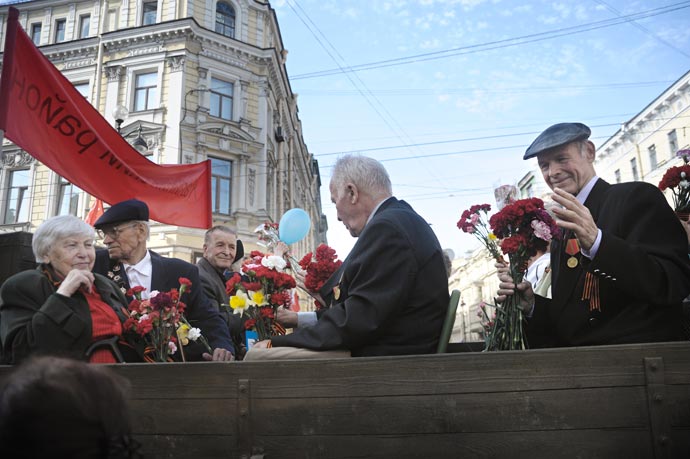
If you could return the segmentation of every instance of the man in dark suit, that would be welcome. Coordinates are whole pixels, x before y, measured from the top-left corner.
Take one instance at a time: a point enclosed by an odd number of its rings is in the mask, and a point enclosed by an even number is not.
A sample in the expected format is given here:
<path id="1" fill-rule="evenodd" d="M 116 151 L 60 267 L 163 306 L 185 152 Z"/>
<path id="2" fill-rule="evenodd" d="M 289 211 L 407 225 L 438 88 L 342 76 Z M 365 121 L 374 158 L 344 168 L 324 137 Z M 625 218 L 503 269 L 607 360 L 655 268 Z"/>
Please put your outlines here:
<path id="1" fill-rule="evenodd" d="M 448 285 L 441 247 L 431 228 L 408 204 L 393 197 L 389 177 L 383 166 L 374 159 L 358 156 L 344 156 L 336 162 L 330 184 L 331 198 L 337 209 L 338 218 L 358 240 L 339 271 L 333 275 L 338 277 L 327 297 L 332 294 L 333 304 L 314 325 L 255 344 L 258 348 L 288 346 L 320 351 L 341 349 L 350 351 L 353 356 L 418 354 L 435 352 L 449 301 Z"/>
<path id="2" fill-rule="evenodd" d="M 244 256 L 244 251 L 242 241 L 238 240 L 236 232 L 227 226 L 217 225 L 208 230 L 205 235 L 203 247 L 203 256 L 197 263 L 202 286 L 206 295 L 209 299 L 215 310 L 217 310 L 228 326 L 238 357 L 242 355 L 243 339 L 244 334 L 243 323 L 239 315 L 233 314 L 228 308 L 229 300 L 225 284 L 227 279 L 224 273 L 230 270 L 233 264 Z"/>
<path id="3" fill-rule="evenodd" d="M 597 177 L 594 168 L 595 146 L 588 140 L 591 130 L 581 123 L 560 123 L 545 130 L 526 151 L 524 159 L 536 157 L 546 183 L 553 191 L 552 199 L 561 206 L 552 209 L 564 234 L 563 241 L 554 241 L 551 251 L 552 281 L 552 301 L 534 294 L 528 283 L 520 283 L 517 288 L 524 292 L 522 306 L 528 317 L 526 328 L 530 347 L 572 346 L 683 340 L 681 301 L 690 291 L 690 263 L 686 252 L 687 241 L 682 227 L 659 189 L 648 183 L 636 182 L 611 185 Z M 499 299 L 513 293 L 515 285 L 504 271 L 500 276 Z"/>
<path id="4" fill-rule="evenodd" d="M 142 295 L 145 300 L 152 291 L 164 292 L 180 286 L 179 278 L 184 277 L 192 282 L 191 290 L 185 293 L 181 299 L 187 306 L 185 316 L 193 327 L 198 327 L 212 349 L 212 354 L 204 352 L 186 353 L 187 357 L 193 360 L 200 357 L 206 360 L 228 361 L 233 359 L 233 347 L 227 326 L 204 293 L 196 266 L 179 259 L 167 258 L 147 249 L 146 242 L 149 235 L 149 213 L 147 205 L 141 201 L 133 199 L 114 204 L 96 221 L 95 226 L 108 249 L 97 251 L 93 272 L 107 276 L 119 284 L 124 291 L 135 285 L 146 287 Z"/>

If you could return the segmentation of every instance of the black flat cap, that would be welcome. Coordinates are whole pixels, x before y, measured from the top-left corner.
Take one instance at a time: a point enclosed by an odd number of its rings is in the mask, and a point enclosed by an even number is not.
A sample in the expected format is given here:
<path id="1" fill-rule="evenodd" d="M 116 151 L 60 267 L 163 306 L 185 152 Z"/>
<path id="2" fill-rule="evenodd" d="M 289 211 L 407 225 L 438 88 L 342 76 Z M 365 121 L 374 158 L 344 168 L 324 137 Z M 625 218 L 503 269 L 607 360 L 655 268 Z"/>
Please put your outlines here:
<path id="1" fill-rule="evenodd" d="M 560 123 L 551 126 L 541 133 L 532 143 L 527 149 L 524 155 L 523 159 L 528 159 L 534 157 L 547 150 L 564 145 L 571 142 L 588 139 L 591 133 L 590 128 L 582 123 Z"/>
<path id="2" fill-rule="evenodd" d="M 149 211 L 148 206 L 144 202 L 134 199 L 123 201 L 113 205 L 95 222 L 94 227 L 98 229 L 104 226 L 117 223 L 136 220 L 141 221 L 149 221 Z"/>

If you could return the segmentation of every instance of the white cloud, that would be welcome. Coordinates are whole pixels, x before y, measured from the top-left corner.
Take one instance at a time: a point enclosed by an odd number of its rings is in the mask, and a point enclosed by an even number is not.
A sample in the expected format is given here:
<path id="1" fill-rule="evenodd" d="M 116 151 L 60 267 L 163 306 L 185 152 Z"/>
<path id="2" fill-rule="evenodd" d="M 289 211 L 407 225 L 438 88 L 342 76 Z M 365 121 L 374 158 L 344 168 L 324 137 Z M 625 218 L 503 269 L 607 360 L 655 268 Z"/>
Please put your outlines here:
<path id="1" fill-rule="evenodd" d="M 434 39 L 426 40 L 422 41 L 419 45 L 419 48 L 424 49 L 432 49 L 439 48 L 440 44 L 440 42 L 438 38 L 432 38 Z"/>

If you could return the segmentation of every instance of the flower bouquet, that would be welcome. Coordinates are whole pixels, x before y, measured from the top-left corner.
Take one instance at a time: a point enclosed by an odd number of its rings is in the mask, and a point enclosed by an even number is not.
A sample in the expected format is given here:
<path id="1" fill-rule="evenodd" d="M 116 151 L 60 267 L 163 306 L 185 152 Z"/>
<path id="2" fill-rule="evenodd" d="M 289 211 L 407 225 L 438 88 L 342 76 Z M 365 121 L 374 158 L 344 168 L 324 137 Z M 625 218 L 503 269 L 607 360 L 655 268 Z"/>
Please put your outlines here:
<path id="1" fill-rule="evenodd" d="M 523 281 L 529 259 L 535 255 L 539 250 L 546 251 L 549 242 L 553 238 L 559 236 L 561 232 L 554 220 L 545 210 L 543 200 L 536 198 L 529 198 L 516 201 L 505 206 L 502 210 L 491 217 L 489 223 L 496 236 L 501 239 L 500 246 L 504 254 L 508 255 L 510 275 L 516 285 Z M 520 307 L 521 293 L 516 291 L 513 295 L 509 296 L 497 309 L 495 323 L 491 330 L 486 350 L 518 350 L 525 349 L 527 345 L 523 332 L 523 313 Z"/>
<path id="2" fill-rule="evenodd" d="M 658 186 L 661 191 L 670 189 L 673 195 L 673 206 L 676 213 L 681 219 L 687 221 L 690 214 L 690 150 L 679 150 L 676 155 L 683 159 L 684 164 L 680 166 L 675 166 L 668 169 L 662 178 Z"/>
<path id="3" fill-rule="evenodd" d="M 308 253 L 299 261 L 299 265 L 306 273 L 304 280 L 304 287 L 310 295 L 318 294 L 319 290 L 335 271 L 342 265 L 342 261 L 337 259 L 336 251 L 325 244 L 320 244 L 317 248 L 314 254 Z M 317 300 L 315 300 L 315 306 L 317 310 L 324 306 Z"/>
<path id="4" fill-rule="evenodd" d="M 210 347 L 198 328 L 193 328 L 183 315 L 186 305 L 180 299 L 185 291 L 191 288 L 191 281 L 183 277 L 179 278 L 180 288 L 164 292 L 152 291 L 148 300 L 141 300 L 141 294 L 146 288 L 139 286 L 135 286 L 127 291 L 127 295 L 135 297 L 130 303 L 126 312 L 129 316 L 123 326 L 124 330 L 136 333 L 144 339 L 146 346 L 144 350 L 144 359 L 148 362 L 163 362 L 172 361 L 171 357 L 178 349 L 178 343 L 183 346 L 188 344 L 190 340 L 199 341 L 211 352 Z M 182 358 L 184 359 L 183 351 L 181 350 Z"/>
<path id="5" fill-rule="evenodd" d="M 257 251 L 252 251 L 249 259 L 243 265 L 241 269 L 245 280 L 237 272 L 226 283 L 226 290 L 229 296 L 229 305 L 234 314 L 239 314 L 245 319 L 245 329 L 255 331 L 259 340 L 267 339 L 273 336 L 285 334 L 285 329 L 275 321 L 276 312 L 279 307 L 289 307 L 292 300 L 291 289 L 295 288 L 296 284 L 294 278 L 283 271 L 287 267 L 287 263 L 281 256 L 267 255 Z"/>
<path id="6" fill-rule="evenodd" d="M 479 205 L 472 205 L 470 209 L 464 210 L 459 221 L 457 223 L 458 228 L 464 232 L 475 236 L 484 246 L 492 257 L 499 262 L 504 262 L 498 243 L 498 238 L 489 229 L 487 222 L 488 213 L 491 209 L 490 204 L 481 204 Z"/>

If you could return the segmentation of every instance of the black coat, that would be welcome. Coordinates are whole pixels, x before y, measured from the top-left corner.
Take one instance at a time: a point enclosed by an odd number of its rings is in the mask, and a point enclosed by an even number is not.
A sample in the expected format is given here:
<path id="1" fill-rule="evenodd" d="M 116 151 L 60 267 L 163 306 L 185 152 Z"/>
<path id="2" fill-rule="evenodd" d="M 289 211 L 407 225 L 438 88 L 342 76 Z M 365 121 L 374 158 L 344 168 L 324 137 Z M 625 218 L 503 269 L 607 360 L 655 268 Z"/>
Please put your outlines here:
<path id="1" fill-rule="evenodd" d="M 348 349 L 356 356 L 419 354 L 435 352 L 438 342 L 449 301 L 448 285 L 441 247 L 429 225 L 405 202 L 390 197 L 377 211 L 371 221 L 367 224 L 340 270 L 335 273 L 337 287 L 333 293 L 333 304 L 320 318 L 314 326 L 296 330 L 293 334 L 271 338 L 274 346 L 291 346 L 317 350 Z M 331 278 L 325 285 L 334 285 Z"/>
<path id="2" fill-rule="evenodd" d="M 0 290 L 0 338 L 5 363 L 18 363 L 30 354 L 43 354 L 58 355 L 82 360 L 86 359 L 85 352 L 92 342 L 92 320 L 88 302 L 84 296 L 78 291 L 69 297 L 58 294 L 52 282 L 40 269 L 19 272 L 6 280 Z M 103 301 L 113 308 L 122 323 L 127 317 L 121 308 L 126 308 L 127 301 L 115 284 L 108 279 L 96 274 L 94 284 Z M 133 357 L 135 353 L 121 350 L 128 361 L 142 361 L 140 357 Z"/>
<path id="3" fill-rule="evenodd" d="M 225 280 L 222 274 L 209 263 L 205 258 L 201 258 L 197 263 L 202 287 L 206 295 L 216 311 L 218 311 L 228 327 L 235 347 L 238 351 L 243 346 L 244 336 L 244 322 L 239 315 L 229 310 L 229 298 L 225 288 Z"/>
<path id="4" fill-rule="evenodd" d="M 166 258 L 150 250 L 152 268 L 151 289 L 163 292 L 180 287 L 179 278 L 183 277 L 188 279 L 192 282 L 192 286 L 181 299 L 186 305 L 185 316 L 193 327 L 198 327 L 203 335 L 208 341 L 211 348 L 223 348 L 234 352 L 227 325 L 204 293 L 197 266 L 175 258 Z M 113 267 L 119 267 L 119 272 L 125 284 L 124 289 L 130 288 L 123 265 L 111 262 L 107 250 L 97 250 L 93 272 L 113 278 Z M 190 352 L 185 348 L 186 356 L 193 360 L 201 358 L 200 354 L 205 351 L 199 346 L 190 345 Z"/>
<path id="5" fill-rule="evenodd" d="M 585 202 L 602 234 L 600 246 L 592 261 L 578 253 L 579 263 L 576 268 L 567 268 L 566 261 L 569 257 L 564 251 L 564 243 L 556 243 L 552 245 L 551 264 L 553 268 L 552 300 L 537 296 L 534 313 L 527 326 L 529 347 L 571 346 L 668 341 L 683 339 L 681 303 L 690 291 L 690 264 L 687 253 L 687 239 L 682 227 L 658 188 L 643 182 L 637 182 L 611 185 L 599 178 Z M 592 273 L 599 281 L 601 311 L 590 311 L 589 303 L 582 299 L 586 271 Z"/>

